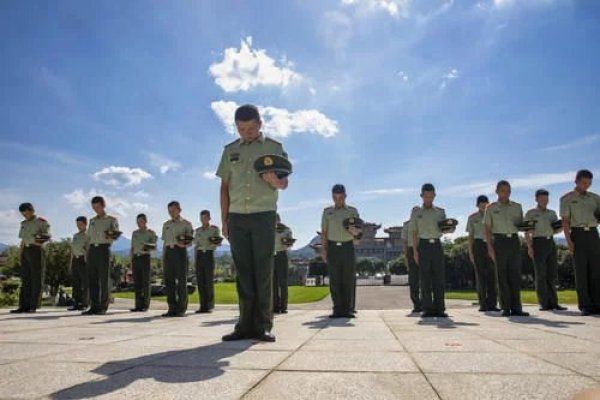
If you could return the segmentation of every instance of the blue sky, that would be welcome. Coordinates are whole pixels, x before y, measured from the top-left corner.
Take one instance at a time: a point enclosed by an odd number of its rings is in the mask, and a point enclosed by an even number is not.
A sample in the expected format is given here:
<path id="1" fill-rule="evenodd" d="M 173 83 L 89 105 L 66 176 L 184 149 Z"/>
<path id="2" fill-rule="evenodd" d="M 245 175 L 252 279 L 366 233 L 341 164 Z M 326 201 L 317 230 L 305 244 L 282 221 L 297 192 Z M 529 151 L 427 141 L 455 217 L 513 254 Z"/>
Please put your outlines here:
<path id="1" fill-rule="evenodd" d="M 289 189 L 280 196 L 280 213 L 304 245 L 318 228 L 322 208 L 328 204 L 331 185 L 341 181 L 349 190 L 349 203 L 355 205 L 366 220 L 389 226 L 403 223 L 418 200 L 419 185 L 431 181 L 438 189 L 437 203 L 463 222 L 474 207 L 474 197 L 481 193 L 492 193 L 495 181 L 504 177 L 514 182 L 514 199 L 527 208 L 533 207 L 533 191 L 543 185 L 553 193 L 551 205 L 556 209 L 559 195 L 571 189 L 574 171 L 585 166 L 600 175 L 600 79 L 600 3 L 564 0 L 489 0 L 473 1 L 357 0 L 299 1 L 137 2 L 3 2 L 0 11 L 0 118 L 0 242 L 16 243 L 20 217 L 16 209 L 21 201 L 31 201 L 51 223 L 55 237 L 70 236 L 76 215 L 90 215 L 89 198 L 96 193 L 107 196 L 109 212 L 117 216 L 128 237 L 140 210 L 149 214 L 151 227 L 159 230 L 166 216 L 166 203 L 175 198 L 182 203 L 184 216 L 197 225 L 200 209 L 213 209 L 213 220 L 219 225 L 218 184 L 214 174 L 223 146 L 232 140 L 231 112 L 236 105 L 248 102 L 262 106 L 268 134 L 283 142 L 295 166 Z"/>

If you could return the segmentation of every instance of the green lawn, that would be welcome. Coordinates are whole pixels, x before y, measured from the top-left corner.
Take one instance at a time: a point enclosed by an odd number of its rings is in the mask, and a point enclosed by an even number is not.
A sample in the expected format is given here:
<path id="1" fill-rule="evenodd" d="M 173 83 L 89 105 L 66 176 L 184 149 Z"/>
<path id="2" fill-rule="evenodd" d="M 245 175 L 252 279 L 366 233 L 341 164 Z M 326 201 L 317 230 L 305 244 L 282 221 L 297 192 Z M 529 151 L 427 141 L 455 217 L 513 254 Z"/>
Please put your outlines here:
<path id="1" fill-rule="evenodd" d="M 309 303 L 321 300 L 329 294 L 329 287 L 317 287 L 289 286 L 289 303 L 292 304 Z M 215 304 L 237 304 L 238 300 L 235 283 L 215 283 Z M 117 292 L 113 294 L 119 298 L 134 298 L 134 292 Z M 189 303 L 198 303 L 198 291 L 196 290 L 189 298 Z M 152 300 L 166 301 L 166 296 L 155 296 Z"/>
<path id="2" fill-rule="evenodd" d="M 446 299 L 451 299 L 468 300 L 477 301 L 477 293 L 473 290 L 461 290 L 459 291 L 448 291 L 444 294 Z M 563 290 L 558 292 L 559 302 L 561 304 L 577 304 L 577 299 L 575 290 Z M 537 298 L 536 294 L 534 290 L 521 290 L 521 301 L 525 304 L 537 304 Z"/>

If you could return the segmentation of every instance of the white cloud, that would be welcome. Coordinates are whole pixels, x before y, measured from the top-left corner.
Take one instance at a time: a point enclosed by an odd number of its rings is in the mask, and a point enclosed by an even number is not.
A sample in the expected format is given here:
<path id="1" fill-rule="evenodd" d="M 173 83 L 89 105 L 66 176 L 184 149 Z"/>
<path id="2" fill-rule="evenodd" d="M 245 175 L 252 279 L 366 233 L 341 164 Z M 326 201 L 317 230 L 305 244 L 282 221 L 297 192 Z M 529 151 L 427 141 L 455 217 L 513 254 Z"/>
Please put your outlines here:
<path id="1" fill-rule="evenodd" d="M 202 173 L 202 177 L 205 179 L 210 180 L 215 180 L 217 177 L 215 172 L 213 171 L 205 171 Z"/>
<path id="2" fill-rule="evenodd" d="M 566 142 L 563 144 L 555 145 L 546 147 L 541 149 L 543 151 L 549 151 L 547 152 L 555 151 L 559 151 L 566 150 L 594 143 L 600 140 L 600 134 L 595 134 L 587 136 L 574 140 Z"/>
<path id="3" fill-rule="evenodd" d="M 455 68 L 451 68 L 447 73 L 443 74 L 442 79 L 442 81 L 440 85 L 440 90 L 442 90 L 446 88 L 449 82 L 458 78 L 459 76 L 459 70 Z"/>
<path id="4" fill-rule="evenodd" d="M 266 86 L 285 87 L 302 79 L 300 74 L 292 70 L 293 64 L 285 59 L 278 62 L 266 54 L 266 50 L 262 49 L 252 49 L 252 37 L 248 37 L 241 41 L 240 48 L 227 48 L 224 52 L 222 62 L 212 64 L 209 68 L 210 75 L 215 79 L 215 83 L 227 92 L 247 91 L 258 86 Z"/>
<path id="5" fill-rule="evenodd" d="M 415 189 L 405 188 L 385 188 L 381 189 L 365 190 L 360 192 L 361 194 L 370 195 L 382 196 L 385 195 L 393 195 L 400 194 L 409 193 Z"/>
<path id="6" fill-rule="evenodd" d="M 263 122 L 263 131 L 270 136 L 275 137 L 286 137 L 293 133 L 314 133 L 326 137 L 334 137 L 339 131 L 337 121 L 330 119 L 319 111 L 314 109 L 304 110 L 300 110 L 292 112 L 286 109 L 267 106 L 258 106 Z M 239 106 L 235 102 L 229 101 L 216 101 L 211 103 L 211 107 L 226 129 L 231 134 L 235 134 L 234 111 Z"/>
<path id="7" fill-rule="evenodd" d="M 403 71 L 399 71 L 397 74 L 397 75 L 402 81 L 407 82 L 408 82 L 409 78 L 407 74 Z"/>
<path id="8" fill-rule="evenodd" d="M 93 176 L 94 180 L 104 183 L 111 186 L 120 187 L 133 186 L 141 184 L 145 180 L 152 179 L 152 175 L 141 168 L 134 168 L 118 166 L 108 166 L 94 173 Z"/>
<path id="9" fill-rule="evenodd" d="M 71 192 L 63 195 L 68 204 L 78 210 L 85 211 L 91 210 L 91 199 L 95 196 L 102 196 L 105 200 L 108 212 L 117 214 L 118 216 L 125 217 L 141 212 L 146 211 L 150 208 L 148 204 L 137 201 L 131 201 L 128 197 L 117 195 L 111 192 L 101 192 L 95 189 L 90 189 L 87 193 L 82 189 L 76 189 Z"/>
<path id="10" fill-rule="evenodd" d="M 147 152 L 149 159 L 151 165 L 159 170 L 161 174 L 165 174 L 169 172 L 173 172 L 178 170 L 181 166 L 181 163 L 178 162 L 160 154 L 155 153 L 151 152 Z"/>
<path id="11" fill-rule="evenodd" d="M 396 18 L 400 17 L 407 18 L 410 12 L 411 0 L 341 0 L 341 4 L 355 6 L 365 11 L 372 12 L 381 11 L 385 12 L 391 16 Z"/>

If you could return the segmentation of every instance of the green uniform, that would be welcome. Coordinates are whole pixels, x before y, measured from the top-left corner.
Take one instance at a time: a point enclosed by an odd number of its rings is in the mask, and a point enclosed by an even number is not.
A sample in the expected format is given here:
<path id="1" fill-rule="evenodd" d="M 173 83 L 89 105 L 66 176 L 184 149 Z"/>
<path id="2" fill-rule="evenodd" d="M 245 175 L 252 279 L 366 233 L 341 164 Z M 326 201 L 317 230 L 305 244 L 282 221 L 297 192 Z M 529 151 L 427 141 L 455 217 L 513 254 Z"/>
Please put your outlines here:
<path id="1" fill-rule="evenodd" d="M 88 272 L 90 299 L 90 310 L 93 312 L 105 313 L 108 308 L 110 298 L 109 297 L 110 253 L 110 247 L 113 241 L 105 235 L 107 231 L 119 231 L 119 226 L 116 218 L 106 214 L 102 216 L 96 216 L 91 219 L 88 227 L 89 245 L 86 259 Z"/>
<path id="2" fill-rule="evenodd" d="M 410 220 L 404 222 L 401 234 L 401 238 L 405 244 L 405 248 L 407 259 L 408 279 L 410 291 L 410 295 L 414 312 L 421 312 L 422 310 L 420 295 L 420 289 L 419 268 L 414 259 L 414 242 L 413 231 L 411 227 Z"/>
<path id="3" fill-rule="evenodd" d="M 325 208 L 322 215 L 321 230 L 327 234 L 324 243 L 327 247 L 327 262 L 331 295 L 333 303 L 333 313 L 336 315 L 346 315 L 354 311 L 356 279 L 356 262 L 355 251 L 353 242 L 354 238 L 343 226 L 343 221 L 349 217 L 359 218 L 358 210 L 354 207 L 347 205 L 338 208 L 334 206 Z"/>
<path id="4" fill-rule="evenodd" d="M 228 184 L 229 206 L 227 218 L 231 250 L 236 269 L 236 283 L 239 300 L 240 317 L 235 329 L 236 333 L 246 337 L 261 334 L 272 329 L 273 312 L 272 307 L 272 280 L 274 264 L 274 245 L 278 191 L 262 179 L 253 166 L 254 160 L 264 155 L 273 154 L 288 157 L 280 143 L 261 134 L 256 140 L 249 142 L 239 139 L 225 146 L 216 175 Z"/>
<path id="5" fill-rule="evenodd" d="M 168 311 L 172 314 L 180 315 L 184 315 L 187 309 L 188 302 L 187 281 L 188 259 L 187 248 L 177 246 L 178 242 L 177 237 L 183 234 L 193 236 L 193 229 L 190 222 L 180 217 L 166 221 L 163 225 L 162 234 L 161 238 L 164 244 L 164 261 L 163 265 L 164 273 L 164 281 L 167 292 Z"/>
<path id="6" fill-rule="evenodd" d="M 131 246 L 132 267 L 135 295 L 135 309 L 146 310 L 149 308 L 151 296 L 150 280 L 151 268 L 151 252 L 144 249 L 144 244 L 157 244 L 157 234 L 152 230 L 147 228 L 143 230 L 139 228 L 132 233 Z"/>
<path id="7" fill-rule="evenodd" d="M 74 233 L 71 243 L 71 252 L 72 256 L 71 260 L 72 284 L 72 294 L 75 308 L 87 308 L 89 304 L 89 280 L 87 270 L 86 255 L 89 248 L 89 238 L 86 231 Z"/>
<path id="8" fill-rule="evenodd" d="M 419 263 L 421 298 L 422 308 L 425 313 L 430 314 L 439 314 L 445 312 L 445 302 L 444 298 L 445 288 L 445 267 L 443 250 L 441 242 L 442 233 L 438 225 L 439 222 L 447 218 L 444 209 L 433 206 L 429 208 L 415 206 L 412 211 L 410 221 L 418 241 Z"/>
<path id="9" fill-rule="evenodd" d="M 497 275 L 495 266 L 492 260 L 489 256 L 484 231 L 484 220 L 485 212 L 477 211 L 468 217 L 466 230 L 473 240 L 473 256 L 475 264 L 475 273 L 479 304 L 482 311 L 490 309 L 496 309 L 497 303 Z"/>
<path id="10" fill-rule="evenodd" d="M 273 307 L 275 312 L 283 312 L 287 311 L 288 303 L 288 274 L 289 264 L 287 250 L 289 248 L 282 243 L 282 239 L 287 238 L 292 238 L 292 232 L 290 228 L 286 226 L 281 233 L 276 230 L 275 242 L 274 246 L 275 250 L 274 263 L 273 288 Z"/>
<path id="11" fill-rule="evenodd" d="M 549 209 L 534 208 L 528 211 L 525 216 L 525 220 L 532 220 L 536 221 L 535 229 L 532 233 L 532 246 L 534 253 L 534 266 L 536 290 L 539 304 L 542 308 L 553 309 L 558 306 L 558 300 L 556 287 L 558 278 L 557 273 L 558 266 L 556 245 L 553 238 L 554 230 L 551 224 L 559 219 L 554 211 Z"/>
<path id="12" fill-rule="evenodd" d="M 195 234 L 194 241 L 196 253 L 195 254 L 195 265 L 200 305 L 200 310 L 207 311 L 214 309 L 214 272 L 215 268 L 214 251 L 218 246 L 210 242 L 209 238 L 220 236 L 220 229 L 214 225 L 205 226 L 207 227 L 202 226 L 196 229 Z"/>
<path id="13" fill-rule="evenodd" d="M 592 192 L 580 193 L 576 191 L 572 191 L 563 196 L 560 201 L 560 214 L 562 218 L 569 218 L 571 229 L 571 239 L 574 245 L 574 256 L 577 297 L 579 310 L 600 313 L 600 241 L 597 228 L 598 223 L 594 213 L 600 211 L 600 196 Z"/>
<path id="14" fill-rule="evenodd" d="M 50 226 L 46 220 L 40 217 L 34 216 L 31 219 L 22 221 L 19 233 L 19 237 L 21 240 L 21 288 L 19 298 L 19 309 L 26 311 L 35 311 L 41 304 L 42 288 L 44 277 L 45 264 L 43 247 L 35 244 L 35 236 L 38 234 L 49 234 Z"/>
<path id="15" fill-rule="evenodd" d="M 493 246 L 496 258 L 496 264 L 500 294 L 500 305 L 503 310 L 518 313 L 522 311 L 520 293 L 522 274 L 522 266 L 521 243 L 518 234 L 518 225 L 523 222 L 523 213 L 521 204 L 511 201 L 505 204 L 498 202 L 491 203 L 486 209 L 484 219 L 484 223 L 490 230 L 493 236 Z"/>

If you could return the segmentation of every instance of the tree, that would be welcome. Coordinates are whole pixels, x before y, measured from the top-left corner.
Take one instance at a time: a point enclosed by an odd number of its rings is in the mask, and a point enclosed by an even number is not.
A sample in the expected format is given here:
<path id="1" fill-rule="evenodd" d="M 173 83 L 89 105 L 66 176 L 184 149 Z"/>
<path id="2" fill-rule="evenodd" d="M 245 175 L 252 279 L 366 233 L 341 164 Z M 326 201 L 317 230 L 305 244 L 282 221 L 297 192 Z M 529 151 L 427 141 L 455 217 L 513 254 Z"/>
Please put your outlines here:
<path id="1" fill-rule="evenodd" d="M 49 287 L 49 293 L 51 298 L 55 298 L 58 293 L 60 286 L 70 286 L 71 282 L 70 259 L 71 255 L 70 244 L 70 239 L 63 239 L 58 242 L 51 242 L 45 245 L 44 254 L 44 260 L 46 268 L 45 277 L 45 282 Z"/>
<path id="2" fill-rule="evenodd" d="M 20 262 L 20 251 L 19 246 L 9 246 L 4 252 L 7 258 L 5 264 L 2 268 L 1 273 L 8 276 L 19 276 L 21 267 Z"/>

